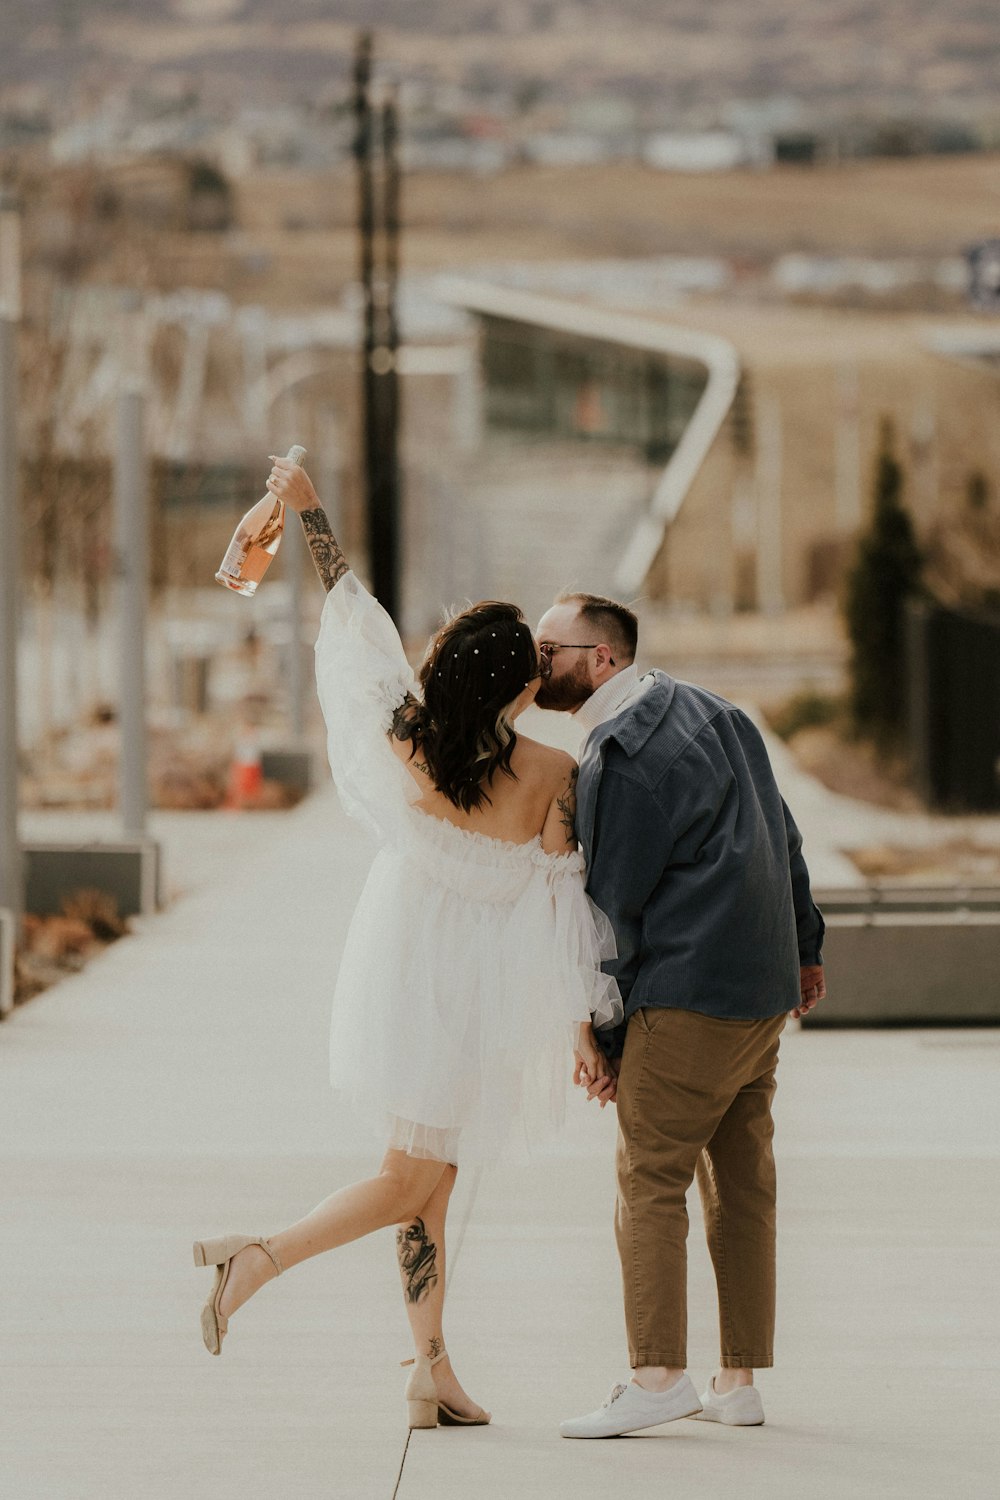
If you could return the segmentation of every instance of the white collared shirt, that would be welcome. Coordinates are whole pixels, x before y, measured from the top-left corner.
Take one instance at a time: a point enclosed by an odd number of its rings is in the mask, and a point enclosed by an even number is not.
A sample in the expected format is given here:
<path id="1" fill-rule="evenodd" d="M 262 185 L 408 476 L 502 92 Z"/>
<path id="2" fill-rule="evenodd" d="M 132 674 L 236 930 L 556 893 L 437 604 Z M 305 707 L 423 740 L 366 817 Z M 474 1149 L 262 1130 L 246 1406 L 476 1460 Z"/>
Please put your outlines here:
<path id="1" fill-rule="evenodd" d="M 573 718 L 581 733 L 581 744 L 600 725 L 615 717 L 624 709 L 640 698 L 653 684 L 655 678 L 651 674 L 639 678 L 637 666 L 633 662 L 602 684 L 574 713 Z"/>

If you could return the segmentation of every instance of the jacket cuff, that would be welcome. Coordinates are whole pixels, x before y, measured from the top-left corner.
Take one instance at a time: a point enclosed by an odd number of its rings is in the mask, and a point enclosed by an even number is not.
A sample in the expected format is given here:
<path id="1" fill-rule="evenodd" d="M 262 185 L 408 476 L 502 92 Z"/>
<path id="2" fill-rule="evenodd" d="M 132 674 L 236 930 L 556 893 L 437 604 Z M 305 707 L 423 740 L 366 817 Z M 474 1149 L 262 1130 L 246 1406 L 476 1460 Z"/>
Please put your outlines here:
<path id="1" fill-rule="evenodd" d="M 607 1059 L 612 1060 L 621 1056 L 623 1052 L 627 1026 L 625 1021 L 613 1027 L 599 1029 L 595 1029 L 595 1040 Z"/>
<path id="2" fill-rule="evenodd" d="M 814 905 L 811 914 L 813 919 L 808 937 L 804 936 L 800 937 L 799 945 L 799 960 L 801 966 L 822 965 L 823 961 L 822 954 L 823 943 L 826 927 L 825 922 L 819 909 Z"/>

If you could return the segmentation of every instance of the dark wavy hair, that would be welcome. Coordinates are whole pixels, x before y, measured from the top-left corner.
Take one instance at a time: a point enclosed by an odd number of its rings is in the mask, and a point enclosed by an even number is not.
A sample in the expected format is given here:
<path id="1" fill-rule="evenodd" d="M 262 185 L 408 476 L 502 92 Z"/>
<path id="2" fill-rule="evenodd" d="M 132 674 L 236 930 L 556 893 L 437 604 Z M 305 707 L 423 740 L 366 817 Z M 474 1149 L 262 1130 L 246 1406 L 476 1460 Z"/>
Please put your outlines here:
<path id="1" fill-rule="evenodd" d="M 515 779 L 510 763 L 517 737 L 507 714 L 512 704 L 538 672 L 538 656 L 532 634 L 519 608 L 511 604 L 485 600 L 450 618 L 432 638 L 419 673 L 422 702 L 411 696 L 395 712 L 391 731 L 398 740 L 411 742 L 411 760 L 418 749 L 435 785 L 455 806 L 468 813 L 490 802 L 488 788 L 498 772 Z"/>

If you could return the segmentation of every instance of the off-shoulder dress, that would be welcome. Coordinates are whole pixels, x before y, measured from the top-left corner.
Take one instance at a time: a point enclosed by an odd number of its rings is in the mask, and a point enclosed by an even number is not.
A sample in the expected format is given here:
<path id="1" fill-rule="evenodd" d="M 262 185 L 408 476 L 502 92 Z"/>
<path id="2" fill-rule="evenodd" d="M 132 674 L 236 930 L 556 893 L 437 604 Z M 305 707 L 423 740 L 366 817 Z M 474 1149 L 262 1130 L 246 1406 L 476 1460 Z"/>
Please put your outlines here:
<path id="1" fill-rule="evenodd" d="M 419 810 L 420 786 L 391 748 L 389 732 L 394 712 L 415 683 L 393 620 L 350 571 L 327 594 L 316 649 L 317 688 L 327 727 L 329 761 L 343 807 L 375 836 L 380 845 L 350 925 L 333 998 L 330 1056 L 332 1085 L 389 1145 L 412 1155 L 454 1163 L 491 1160 L 498 1155 L 515 1121 L 530 1145 L 559 1125 L 567 1096 L 568 1066 L 576 1023 L 593 1018 L 597 1025 L 613 1024 L 623 1013 L 617 985 L 600 968 L 615 951 L 610 925 L 585 894 L 582 857 L 577 853 L 547 854 L 538 836 L 525 843 L 511 843 L 462 828 Z"/>

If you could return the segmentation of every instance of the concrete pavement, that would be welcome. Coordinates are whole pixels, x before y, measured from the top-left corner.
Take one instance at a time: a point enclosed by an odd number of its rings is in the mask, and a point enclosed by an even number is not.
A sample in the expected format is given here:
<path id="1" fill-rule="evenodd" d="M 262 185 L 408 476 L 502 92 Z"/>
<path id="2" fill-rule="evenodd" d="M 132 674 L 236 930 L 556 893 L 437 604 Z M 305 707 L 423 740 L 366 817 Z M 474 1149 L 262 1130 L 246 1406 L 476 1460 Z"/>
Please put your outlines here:
<path id="1" fill-rule="evenodd" d="M 463 1381 L 495 1414 L 492 1428 L 406 1434 L 399 1360 L 409 1349 L 389 1232 L 297 1268 L 236 1315 L 221 1360 L 201 1346 L 197 1317 L 210 1277 L 190 1264 L 191 1238 L 232 1230 L 269 1233 L 378 1160 L 331 1098 L 326 1082 L 328 1001 L 346 925 L 371 849 L 326 790 L 285 816 L 180 815 L 154 822 L 166 846 L 169 885 L 190 891 L 76 976 L 22 1008 L 0 1027 L 0 1129 L 3 1409 L 0 1425 L 0 1492 L 20 1500 L 96 1500 L 268 1496 L 419 1500 L 441 1497 L 558 1497 L 612 1491 L 633 1497 L 742 1495 L 817 1500 L 995 1495 L 994 1418 L 1000 1396 L 995 1270 L 1000 1250 L 1000 1031 L 802 1033 L 790 1026 L 783 1048 L 777 1111 L 781 1188 L 779 1364 L 758 1378 L 769 1416 L 765 1428 L 745 1432 L 686 1422 L 613 1443 L 568 1443 L 556 1435 L 558 1419 L 594 1407 L 626 1367 L 611 1217 L 614 1118 L 573 1099 L 564 1139 L 532 1163 L 515 1162 L 457 1189 L 447 1338 Z M 716 1337 L 712 1275 L 692 1202 L 690 1370 L 699 1384 L 712 1366 Z"/>

